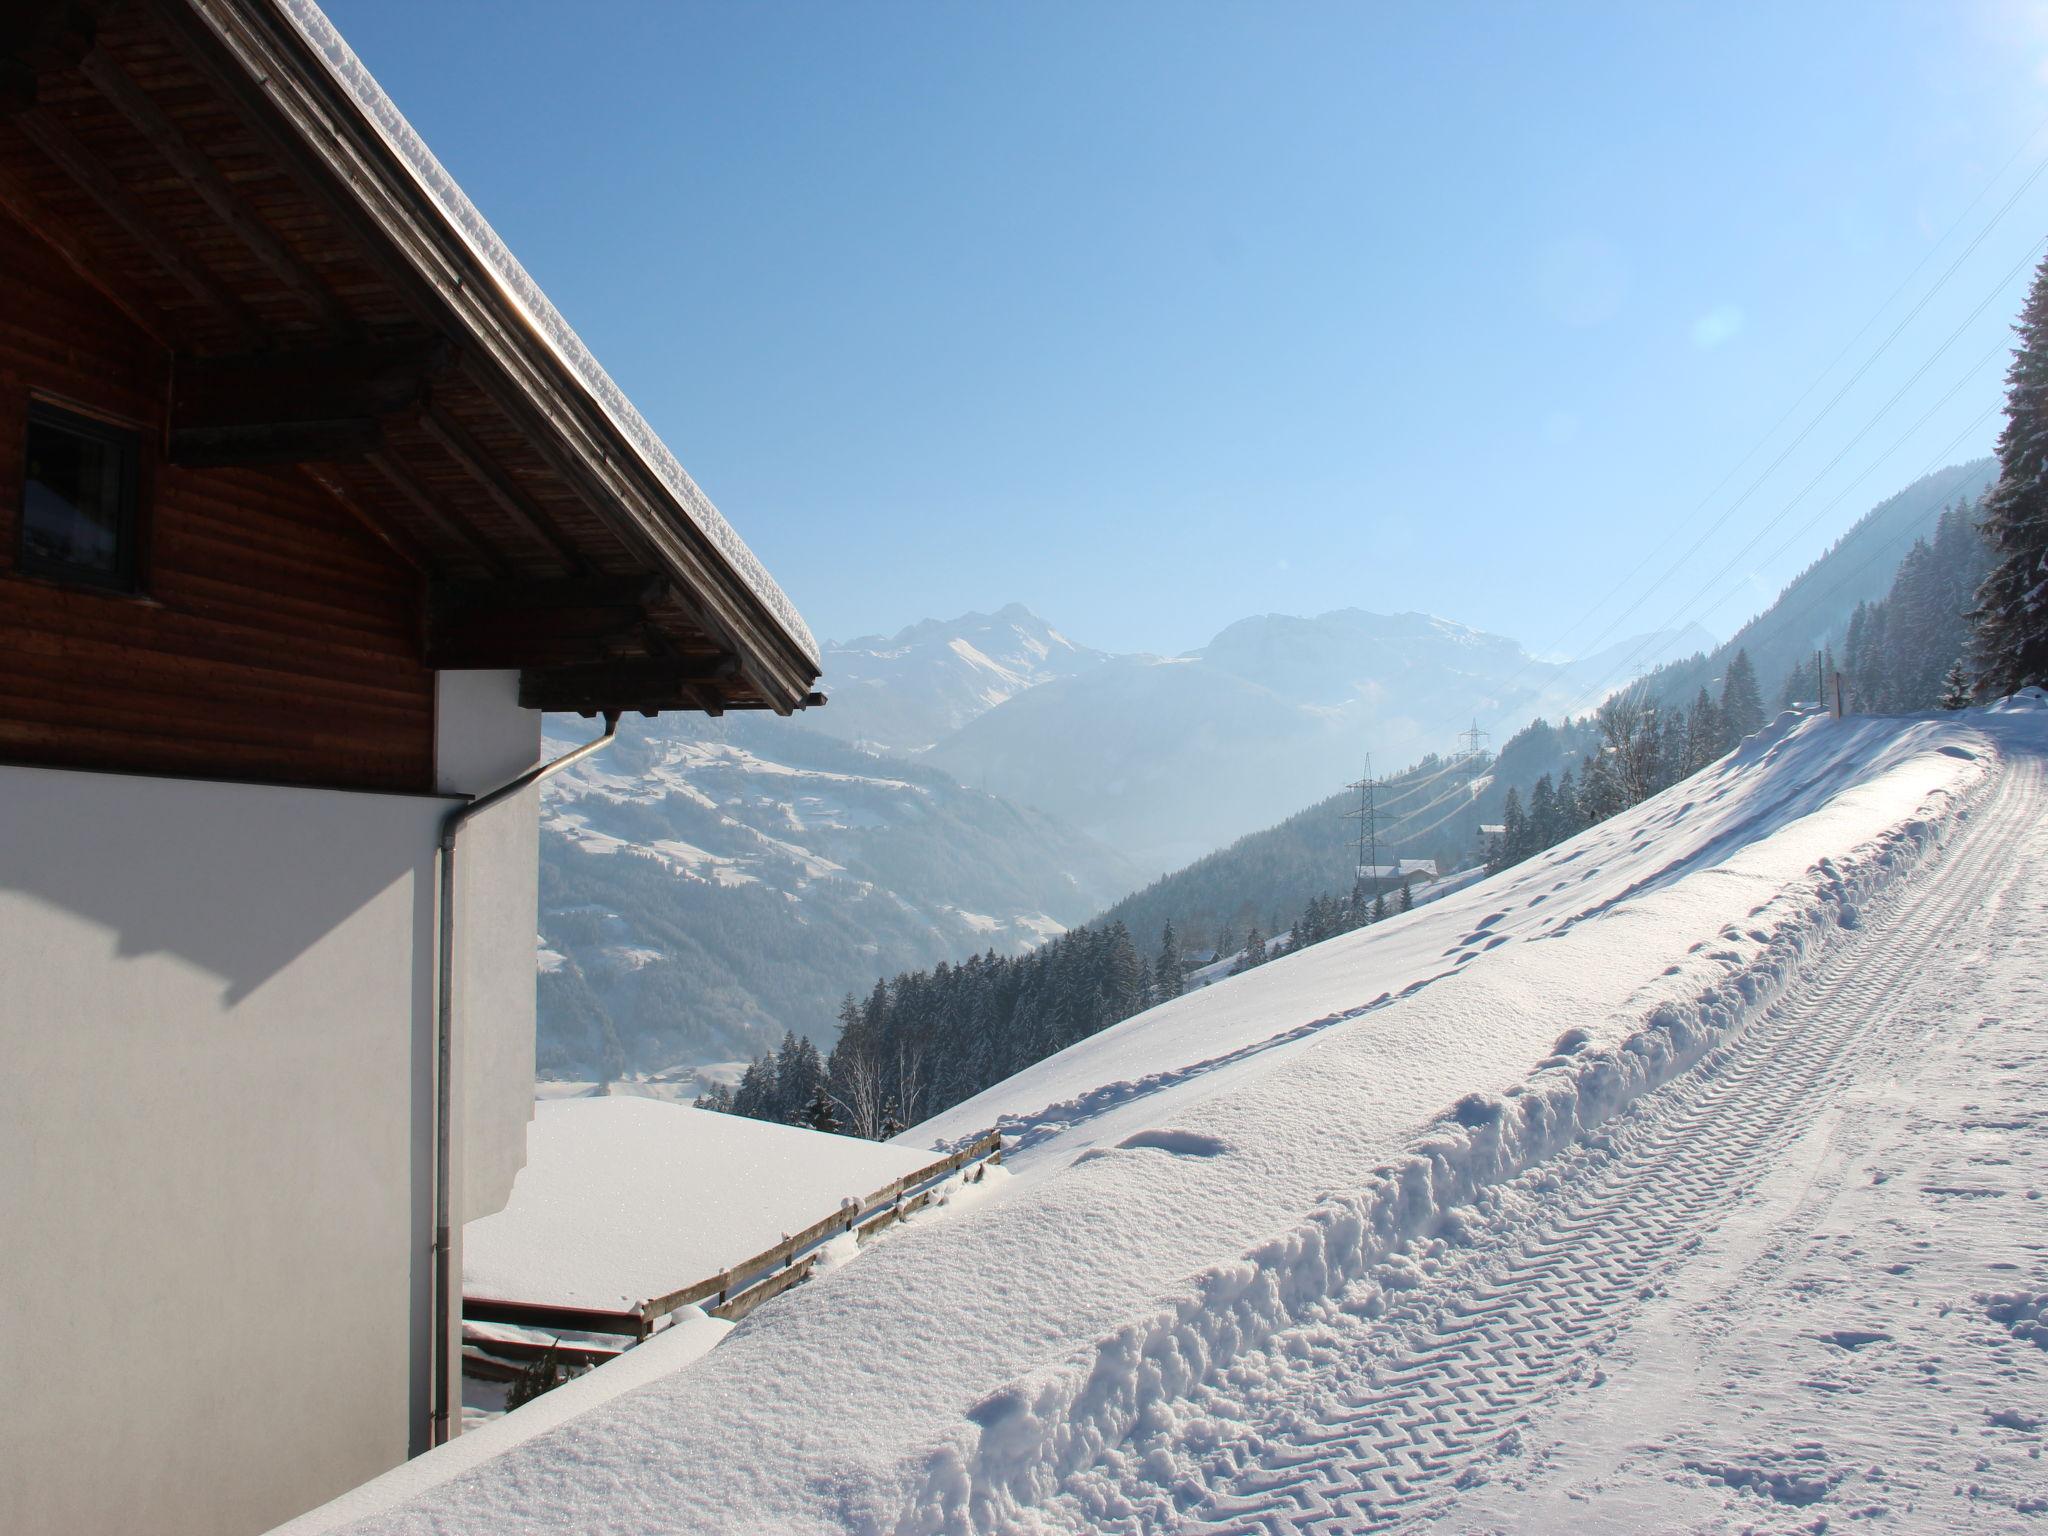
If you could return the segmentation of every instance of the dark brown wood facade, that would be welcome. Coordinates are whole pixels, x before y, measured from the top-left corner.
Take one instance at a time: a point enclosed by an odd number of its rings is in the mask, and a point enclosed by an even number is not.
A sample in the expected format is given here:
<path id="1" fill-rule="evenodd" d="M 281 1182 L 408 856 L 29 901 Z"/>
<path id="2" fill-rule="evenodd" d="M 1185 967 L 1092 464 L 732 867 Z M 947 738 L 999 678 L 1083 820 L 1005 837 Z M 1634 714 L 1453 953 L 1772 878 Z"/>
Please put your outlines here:
<path id="1" fill-rule="evenodd" d="M 432 789 L 434 676 L 420 662 L 418 636 L 423 578 L 304 474 L 291 468 L 187 468 L 163 463 L 160 451 L 172 357 L 19 224 L 0 213 L 0 265 L 8 298 L 0 317 L 0 757 L 13 762 L 407 791 Z M 134 596 L 22 575 L 18 558 L 25 421 L 32 394 L 142 429 L 141 590 Z"/>
<path id="2" fill-rule="evenodd" d="M 720 549 L 483 264 L 270 0 L 17 0 L 0 9 L 0 760 L 417 791 L 432 786 L 432 668 L 518 668 L 528 706 L 579 711 L 806 707 L 816 662 Z M 87 590 L 23 574 L 17 557 L 25 415 L 33 398 L 133 425 L 143 438 L 140 593 Z"/>

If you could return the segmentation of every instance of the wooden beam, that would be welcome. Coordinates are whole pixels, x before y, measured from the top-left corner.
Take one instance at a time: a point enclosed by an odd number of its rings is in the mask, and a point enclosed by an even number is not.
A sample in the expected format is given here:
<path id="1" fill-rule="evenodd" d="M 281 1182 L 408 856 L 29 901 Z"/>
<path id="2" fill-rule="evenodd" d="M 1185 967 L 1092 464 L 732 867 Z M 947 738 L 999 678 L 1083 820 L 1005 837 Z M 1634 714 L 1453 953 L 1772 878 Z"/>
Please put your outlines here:
<path id="1" fill-rule="evenodd" d="M 435 572 L 432 562 L 418 543 L 403 531 L 367 510 L 332 470 L 321 464 L 315 463 L 301 466 L 302 472 L 402 560 L 420 573 L 431 577 Z"/>
<path id="2" fill-rule="evenodd" d="M 562 533 L 550 516 L 519 488 L 460 422 L 431 403 L 418 423 L 490 496 L 496 504 L 534 539 L 549 545 L 571 571 L 587 570 L 585 556 Z"/>
<path id="3" fill-rule="evenodd" d="M 412 411 L 425 403 L 432 380 L 453 365 L 453 348 L 442 338 L 428 338 L 406 343 L 362 345 L 225 357 L 179 357 L 175 366 L 170 413 L 171 430 L 366 419 Z"/>
<path id="4" fill-rule="evenodd" d="M 380 447 L 363 456 L 364 462 L 375 468 L 421 517 L 452 543 L 464 547 L 493 575 L 508 575 L 508 568 L 500 556 L 467 524 L 450 517 L 430 494 L 419 485 L 412 472 L 386 448 Z"/>
<path id="5" fill-rule="evenodd" d="M 602 662 L 639 631 L 647 602 L 658 596 L 665 583 L 661 578 L 639 576 L 624 578 L 572 578 L 562 580 L 435 584 L 428 596 L 425 664 L 436 669 L 550 668 Z"/>
<path id="6" fill-rule="evenodd" d="M 623 661 L 584 665 L 525 669 L 521 674 L 519 701 L 521 707 L 548 711 L 585 714 L 614 710 L 650 714 L 681 710 L 721 714 L 725 704 L 717 684 L 738 675 L 738 658 L 728 653 L 710 657 Z"/>
<path id="7" fill-rule="evenodd" d="M 49 110 L 38 107 L 17 114 L 14 120 L 24 134 L 80 187 L 151 259 L 201 301 L 226 318 L 252 347 L 261 343 L 264 330 L 248 308 L 172 238 L 158 230 L 148 212 Z"/>
<path id="8" fill-rule="evenodd" d="M 383 444 L 381 417 L 418 407 L 425 399 L 433 376 L 452 363 L 453 349 L 437 338 L 407 344 L 358 345 L 308 351 L 221 358 L 180 357 L 175 362 L 166 442 L 169 461 L 184 465 L 276 464 L 361 459 Z"/>
<path id="9" fill-rule="evenodd" d="M 97 290 L 141 330 L 168 349 L 172 344 L 172 331 L 154 300 L 120 274 L 65 222 L 52 213 L 9 171 L 0 167 L 0 204 L 27 230 L 49 246 L 79 278 Z"/>
<path id="10" fill-rule="evenodd" d="M 112 102 L 268 270 L 303 300 L 327 329 L 341 336 L 355 332 L 355 318 L 329 289 L 249 210 L 211 160 L 201 153 L 146 93 L 98 47 L 86 53 L 79 66 L 85 78 Z"/>
<path id="11" fill-rule="evenodd" d="M 174 428 L 166 434 L 166 462 L 183 467 L 239 467 L 361 460 L 382 444 L 382 427 L 375 419 L 346 419 Z"/>

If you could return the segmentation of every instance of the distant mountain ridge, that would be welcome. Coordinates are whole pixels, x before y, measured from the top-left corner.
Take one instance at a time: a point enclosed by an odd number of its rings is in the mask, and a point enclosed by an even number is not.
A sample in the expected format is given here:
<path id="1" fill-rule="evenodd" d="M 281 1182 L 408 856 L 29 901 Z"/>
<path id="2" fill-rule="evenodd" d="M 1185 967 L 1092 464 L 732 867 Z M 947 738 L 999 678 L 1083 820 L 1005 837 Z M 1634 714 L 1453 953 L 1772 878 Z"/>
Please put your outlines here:
<path id="1" fill-rule="evenodd" d="M 1443 740 L 1458 713 L 1557 709 L 1584 690 L 1573 665 L 1535 660 L 1511 639 L 1423 613 L 1379 614 L 1352 607 L 1313 616 L 1266 614 L 1232 623 L 1206 646 L 1178 657 L 1114 656 L 1022 691 L 965 723 L 924 755 L 968 782 L 1042 809 L 1119 849 L 1153 874 L 1174 867 L 1278 818 L 1359 774 L 1368 751 L 1383 765 L 1412 761 Z M 1641 638 L 1639 647 L 1659 661 L 1690 653 L 1712 637 L 1688 630 Z"/>
<path id="2" fill-rule="evenodd" d="M 838 738 L 901 753 L 924 751 L 984 712 L 1047 680 L 1075 675 L 1110 659 L 1106 653 L 1080 646 L 1019 603 L 988 614 L 971 612 L 950 620 L 923 620 L 890 636 L 872 635 L 826 645 L 822 685 L 830 702 L 811 719 L 815 728 Z"/>

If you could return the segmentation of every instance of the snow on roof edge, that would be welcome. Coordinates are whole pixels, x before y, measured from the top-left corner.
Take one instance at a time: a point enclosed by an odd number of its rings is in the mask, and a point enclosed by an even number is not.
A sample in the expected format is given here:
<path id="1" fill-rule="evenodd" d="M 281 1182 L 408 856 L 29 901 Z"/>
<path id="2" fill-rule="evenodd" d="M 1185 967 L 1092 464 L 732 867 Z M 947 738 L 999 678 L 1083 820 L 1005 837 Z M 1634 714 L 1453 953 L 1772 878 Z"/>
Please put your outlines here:
<path id="1" fill-rule="evenodd" d="M 823 668 L 821 651 L 807 624 L 743 539 L 699 487 L 466 195 L 314 0 L 275 0 L 276 6 L 360 108 L 387 145 L 549 347 L 577 379 L 702 532 L 816 667 Z"/>

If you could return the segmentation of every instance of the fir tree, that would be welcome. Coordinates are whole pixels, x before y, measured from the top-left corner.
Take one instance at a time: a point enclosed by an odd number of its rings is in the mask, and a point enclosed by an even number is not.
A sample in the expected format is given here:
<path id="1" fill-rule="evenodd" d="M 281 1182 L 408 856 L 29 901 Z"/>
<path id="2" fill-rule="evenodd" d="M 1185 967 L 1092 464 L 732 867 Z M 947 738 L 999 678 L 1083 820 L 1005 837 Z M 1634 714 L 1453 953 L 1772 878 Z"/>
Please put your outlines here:
<path id="1" fill-rule="evenodd" d="M 731 1089 L 725 1083 L 715 1083 L 695 1100 L 695 1107 L 716 1112 L 733 1113 L 734 1101 Z"/>
<path id="2" fill-rule="evenodd" d="M 1731 748 L 1764 725 L 1765 715 L 1754 668 L 1746 649 L 1739 649 L 1729 665 L 1724 679 L 1720 708 L 1725 748 Z"/>
<path id="3" fill-rule="evenodd" d="M 1250 930 L 1246 939 L 1241 957 L 1232 974 L 1241 973 L 1265 963 L 1268 958 L 1266 944 L 1258 928 L 1255 924 Z"/>
<path id="4" fill-rule="evenodd" d="M 1554 845 L 1563 835 L 1563 823 L 1557 791 L 1548 772 L 1539 778 L 1531 791 L 1528 816 L 1531 852 L 1540 851 Z"/>
<path id="5" fill-rule="evenodd" d="M 1400 888 L 1400 894 L 1398 900 L 1398 912 L 1405 913 L 1413 910 L 1414 901 L 1412 888 L 1408 881 L 1404 880 Z"/>
<path id="6" fill-rule="evenodd" d="M 1154 967 L 1153 976 L 1155 992 L 1162 1001 L 1180 996 L 1184 986 L 1185 966 L 1173 926 L 1170 919 L 1165 925 L 1158 959 Z"/>
<path id="7" fill-rule="evenodd" d="M 815 1085 L 804 1115 L 804 1123 L 813 1130 L 835 1134 L 840 1128 L 834 1112 L 832 1101 L 822 1076 Z"/>
<path id="8" fill-rule="evenodd" d="M 1954 712 L 1965 708 L 1972 702 L 1969 681 L 1961 662 L 1957 661 L 1951 665 L 1944 679 L 1943 690 L 1939 699 L 1939 708 Z"/>
<path id="9" fill-rule="evenodd" d="M 1503 807 L 1500 861 L 1502 867 L 1512 866 L 1527 857 L 1530 850 L 1528 825 L 1517 789 L 1511 786 L 1506 792 Z"/>
<path id="10" fill-rule="evenodd" d="M 1388 915 L 1384 892 L 1379 892 L 1374 895 L 1371 911 L 1371 922 L 1378 923 L 1385 920 Z"/>
<path id="11" fill-rule="evenodd" d="M 2042 259 L 2015 331 L 2020 341 L 2007 374 L 2007 423 L 1998 440 L 1999 478 L 1982 503 L 1980 525 L 1995 562 L 1979 589 L 1971 618 L 1980 692 L 1996 696 L 2048 680 L 2048 258 Z"/>

